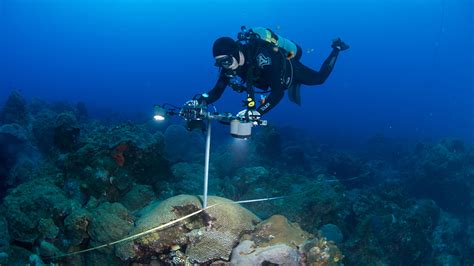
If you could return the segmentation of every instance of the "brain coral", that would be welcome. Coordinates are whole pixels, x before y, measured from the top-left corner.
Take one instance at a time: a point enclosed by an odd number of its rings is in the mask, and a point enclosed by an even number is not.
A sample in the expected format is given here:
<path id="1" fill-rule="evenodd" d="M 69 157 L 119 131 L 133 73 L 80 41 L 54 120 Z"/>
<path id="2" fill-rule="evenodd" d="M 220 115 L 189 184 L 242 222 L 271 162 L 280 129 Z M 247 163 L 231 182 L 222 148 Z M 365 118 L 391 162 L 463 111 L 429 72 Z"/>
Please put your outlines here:
<path id="1" fill-rule="evenodd" d="M 220 204 L 217 206 L 209 209 L 205 212 L 163 230 L 151 233 L 135 240 L 131 243 L 122 244 L 117 249 L 117 255 L 123 259 L 139 260 L 164 252 L 172 247 L 181 246 L 187 246 L 186 254 L 192 261 L 202 263 L 218 259 L 228 259 L 233 247 L 243 233 L 253 229 L 260 219 L 249 211 L 227 199 L 212 196 L 208 198 L 209 205 Z M 131 231 L 130 235 L 142 232 L 181 217 L 202 208 L 199 198 L 188 195 L 180 195 L 168 199 L 149 209 L 136 223 L 136 227 Z"/>

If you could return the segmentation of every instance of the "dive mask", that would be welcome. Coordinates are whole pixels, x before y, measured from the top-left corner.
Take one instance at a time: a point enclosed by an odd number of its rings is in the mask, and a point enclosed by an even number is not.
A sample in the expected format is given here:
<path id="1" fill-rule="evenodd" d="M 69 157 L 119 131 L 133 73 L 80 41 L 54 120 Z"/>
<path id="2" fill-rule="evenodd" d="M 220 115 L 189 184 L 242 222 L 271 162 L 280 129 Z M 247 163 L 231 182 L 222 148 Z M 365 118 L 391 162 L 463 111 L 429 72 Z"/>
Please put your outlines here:
<path id="1" fill-rule="evenodd" d="M 215 66 L 225 68 L 223 69 L 228 69 L 232 65 L 234 61 L 233 62 L 233 57 L 230 55 L 226 55 L 218 58 L 216 58 Z"/>

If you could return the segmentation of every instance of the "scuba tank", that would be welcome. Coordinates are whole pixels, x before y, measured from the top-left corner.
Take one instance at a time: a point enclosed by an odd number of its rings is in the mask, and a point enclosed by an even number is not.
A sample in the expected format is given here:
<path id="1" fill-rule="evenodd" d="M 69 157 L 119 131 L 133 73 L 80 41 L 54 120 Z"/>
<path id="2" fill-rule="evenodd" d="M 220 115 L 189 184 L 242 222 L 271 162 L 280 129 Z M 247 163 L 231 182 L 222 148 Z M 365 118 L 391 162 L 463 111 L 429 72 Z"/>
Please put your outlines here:
<path id="1" fill-rule="evenodd" d="M 294 42 L 287 39 L 279 35 L 274 33 L 274 32 L 267 28 L 261 27 L 257 27 L 248 29 L 244 26 L 242 26 L 241 31 L 238 35 L 238 40 L 243 42 L 247 42 L 253 39 L 260 39 L 272 44 L 277 48 L 282 50 L 288 60 L 293 59 L 297 60 L 301 59 L 302 51 L 301 47 Z"/>

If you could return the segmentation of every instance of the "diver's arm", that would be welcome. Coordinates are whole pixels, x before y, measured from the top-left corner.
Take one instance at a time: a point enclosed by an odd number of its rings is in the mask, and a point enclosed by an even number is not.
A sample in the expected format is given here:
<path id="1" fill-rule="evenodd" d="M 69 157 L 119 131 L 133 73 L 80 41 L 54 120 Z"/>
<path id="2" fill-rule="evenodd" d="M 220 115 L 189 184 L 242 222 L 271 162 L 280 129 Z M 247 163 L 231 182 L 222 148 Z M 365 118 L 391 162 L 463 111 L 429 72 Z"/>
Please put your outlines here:
<path id="1" fill-rule="evenodd" d="M 272 88 L 271 92 L 265 100 L 265 102 L 257 108 L 257 111 L 262 115 L 268 112 L 273 108 L 281 101 L 284 96 L 284 88 L 278 81 L 277 85 L 272 86 Z"/>
<path id="2" fill-rule="evenodd" d="M 206 104 L 211 104 L 218 100 L 222 95 L 228 83 L 228 77 L 227 77 L 222 73 L 221 73 L 213 89 L 208 92 L 207 93 L 207 97 L 202 96 L 198 98 L 198 101 L 205 101 Z"/>

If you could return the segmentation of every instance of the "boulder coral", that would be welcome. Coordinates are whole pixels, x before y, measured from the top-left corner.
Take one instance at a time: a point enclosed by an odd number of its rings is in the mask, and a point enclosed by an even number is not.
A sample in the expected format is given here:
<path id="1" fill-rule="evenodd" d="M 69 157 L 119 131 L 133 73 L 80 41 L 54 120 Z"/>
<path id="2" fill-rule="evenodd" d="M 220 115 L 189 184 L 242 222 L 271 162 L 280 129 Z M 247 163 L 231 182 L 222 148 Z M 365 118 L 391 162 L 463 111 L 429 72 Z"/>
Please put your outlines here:
<path id="1" fill-rule="evenodd" d="M 94 247 L 114 241 L 119 239 L 126 235 L 133 227 L 134 221 L 134 216 L 124 207 L 119 203 L 112 203 L 106 202 L 91 211 L 92 217 L 91 222 L 87 229 L 87 231 L 90 237 L 90 246 Z M 114 247 L 103 248 L 94 253 L 94 256 L 103 258 L 100 259 L 106 261 L 112 258 L 115 260 Z"/>
<path id="2" fill-rule="evenodd" d="M 131 243 L 120 244 L 116 251 L 117 255 L 123 260 L 139 261 L 164 252 L 172 248 L 186 250 L 186 255 L 192 262 L 203 263 L 218 259 L 228 259 L 234 246 L 242 234 L 253 229 L 259 218 L 232 201 L 218 197 L 209 197 L 208 205 L 219 204 L 218 206 L 211 208 L 200 214 L 161 231 L 151 233 L 135 240 Z M 192 212 L 199 210 L 202 206 L 199 198 L 187 195 L 180 195 L 168 199 L 157 205 L 137 220 L 136 225 L 130 233 L 130 235 L 136 234 L 176 219 Z"/>
<path id="3" fill-rule="evenodd" d="M 234 250 L 232 254 L 231 262 L 237 265 L 265 265 L 265 263 L 283 265 L 311 265 L 315 266 L 332 265 L 340 265 L 343 255 L 334 243 L 322 237 L 316 237 L 300 228 L 298 224 L 289 222 L 284 216 L 279 215 L 275 215 L 260 223 L 252 233 L 243 236 L 240 243 Z"/>

